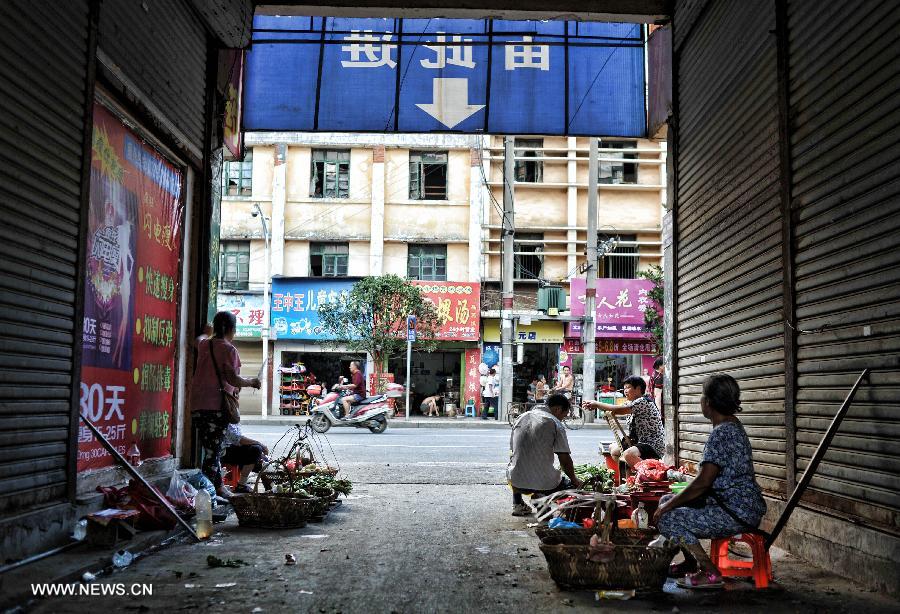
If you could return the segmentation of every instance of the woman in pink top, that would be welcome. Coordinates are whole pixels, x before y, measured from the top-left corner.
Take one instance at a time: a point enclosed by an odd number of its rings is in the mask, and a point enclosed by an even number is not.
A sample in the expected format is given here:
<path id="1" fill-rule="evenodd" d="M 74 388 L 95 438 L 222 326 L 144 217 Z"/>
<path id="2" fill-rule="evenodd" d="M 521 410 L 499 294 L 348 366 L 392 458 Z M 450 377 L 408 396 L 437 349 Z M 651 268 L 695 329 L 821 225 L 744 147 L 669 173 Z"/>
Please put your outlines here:
<path id="1" fill-rule="evenodd" d="M 236 318 L 231 312 L 221 311 L 213 318 L 213 336 L 198 341 L 197 362 L 191 392 L 192 422 L 198 437 L 198 443 L 203 451 L 202 471 L 214 484 L 219 496 L 230 497 L 233 493 L 222 484 L 221 457 L 224 453 L 224 433 L 228 423 L 228 416 L 222 406 L 222 388 L 228 394 L 237 396 L 241 387 L 261 388 L 261 383 L 258 378 L 246 379 L 239 376 L 241 363 L 238 352 L 231 342 L 236 332 Z"/>

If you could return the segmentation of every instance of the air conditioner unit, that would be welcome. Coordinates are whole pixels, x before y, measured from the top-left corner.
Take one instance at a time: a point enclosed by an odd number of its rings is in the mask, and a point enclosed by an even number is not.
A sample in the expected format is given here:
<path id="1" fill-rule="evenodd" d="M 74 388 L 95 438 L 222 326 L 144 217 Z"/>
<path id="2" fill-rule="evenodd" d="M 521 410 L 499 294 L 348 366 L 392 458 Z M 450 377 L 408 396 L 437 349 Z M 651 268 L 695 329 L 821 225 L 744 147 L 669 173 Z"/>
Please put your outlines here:
<path id="1" fill-rule="evenodd" d="M 559 311 L 565 308 L 566 298 L 565 292 L 563 288 L 558 286 L 543 287 L 538 289 L 537 298 L 537 309 L 546 313 L 551 316 L 555 316 L 559 315 Z"/>

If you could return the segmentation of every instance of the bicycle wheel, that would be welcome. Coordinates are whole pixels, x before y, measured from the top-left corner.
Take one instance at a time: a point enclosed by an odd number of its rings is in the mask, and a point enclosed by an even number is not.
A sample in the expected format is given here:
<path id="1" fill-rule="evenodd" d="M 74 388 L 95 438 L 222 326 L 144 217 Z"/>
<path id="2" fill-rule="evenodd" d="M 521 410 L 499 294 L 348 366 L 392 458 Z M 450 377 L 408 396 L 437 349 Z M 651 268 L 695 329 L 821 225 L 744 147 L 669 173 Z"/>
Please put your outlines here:
<path id="1" fill-rule="evenodd" d="M 510 427 L 514 425 L 516 421 L 522 414 L 522 410 L 518 403 L 509 403 L 507 410 L 507 421 Z"/>
<path id="2" fill-rule="evenodd" d="M 585 413 L 579 408 L 571 405 L 569 412 L 563 421 L 564 425 L 571 430 L 577 430 L 583 427 L 585 423 Z"/>

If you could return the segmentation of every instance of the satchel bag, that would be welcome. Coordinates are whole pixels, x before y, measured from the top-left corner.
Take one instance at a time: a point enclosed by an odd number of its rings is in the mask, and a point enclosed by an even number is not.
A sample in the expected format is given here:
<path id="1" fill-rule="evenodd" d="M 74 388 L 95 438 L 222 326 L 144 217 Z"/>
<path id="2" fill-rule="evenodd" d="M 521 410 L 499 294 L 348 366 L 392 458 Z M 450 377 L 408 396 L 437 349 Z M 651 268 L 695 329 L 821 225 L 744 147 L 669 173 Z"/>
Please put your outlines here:
<path id="1" fill-rule="evenodd" d="M 230 424 L 235 424 L 240 422 L 239 402 L 236 396 L 227 392 L 224 385 L 220 371 L 215 358 L 211 340 L 208 343 L 213 366 L 216 372 L 217 378 L 219 383 L 221 396 L 221 409 L 225 414 Z"/>

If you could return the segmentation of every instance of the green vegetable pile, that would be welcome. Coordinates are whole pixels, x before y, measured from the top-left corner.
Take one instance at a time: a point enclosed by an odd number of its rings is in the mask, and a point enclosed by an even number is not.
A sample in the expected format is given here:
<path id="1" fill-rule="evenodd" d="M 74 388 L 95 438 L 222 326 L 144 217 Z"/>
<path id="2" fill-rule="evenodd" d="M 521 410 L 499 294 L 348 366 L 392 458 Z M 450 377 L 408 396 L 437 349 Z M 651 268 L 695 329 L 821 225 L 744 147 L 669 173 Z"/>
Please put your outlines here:
<path id="1" fill-rule="evenodd" d="M 323 474 L 315 474 L 317 475 L 308 476 L 301 479 L 298 484 L 300 488 L 310 490 L 324 490 L 331 489 L 340 494 L 345 495 L 349 495 L 352 490 L 352 483 L 346 479 L 339 479 L 335 477 Z"/>
<path id="2" fill-rule="evenodd" d="M 614 485 L 614 472 L 605 466 L 591 464 L 575 465 L 575 472 L 577 477 L 584 482 L 583 490 L 601 492 L 612 492 Z"/>

